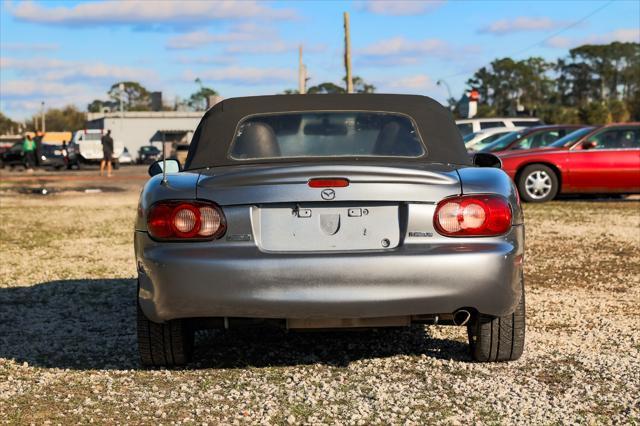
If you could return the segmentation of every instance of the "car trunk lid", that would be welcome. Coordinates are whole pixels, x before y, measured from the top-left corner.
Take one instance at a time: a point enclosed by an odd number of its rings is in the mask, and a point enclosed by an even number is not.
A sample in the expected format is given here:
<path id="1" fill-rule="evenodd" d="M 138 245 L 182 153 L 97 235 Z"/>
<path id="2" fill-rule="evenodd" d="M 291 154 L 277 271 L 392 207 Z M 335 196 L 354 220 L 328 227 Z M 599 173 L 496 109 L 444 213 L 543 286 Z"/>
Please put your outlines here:
<path id="1" fill-rule="evenodd" d="M 459 177 L 455 170 L 444 166 L 418 168 L 356 165 L 342 166 L 311 165 L 307 166 L 265 167 L 241 167 L 218 169 L 201 174 L 197 188 L 197 198 L 212 200 L 222 206 L 249 205 L 250 218 L 254 237 L 260 248 L 266 251 L 285 252 L 370 250 L 393 249 L 401 243 L 401 228 L 407 221 L 406 203 L 433 203 L 445 197 L 460 193 Z M 311 187 L 310 182 L 319 179 L 342 179 L 349 183 L 345 186 L 330 186 L 329 182 L 321 187 Z"/>

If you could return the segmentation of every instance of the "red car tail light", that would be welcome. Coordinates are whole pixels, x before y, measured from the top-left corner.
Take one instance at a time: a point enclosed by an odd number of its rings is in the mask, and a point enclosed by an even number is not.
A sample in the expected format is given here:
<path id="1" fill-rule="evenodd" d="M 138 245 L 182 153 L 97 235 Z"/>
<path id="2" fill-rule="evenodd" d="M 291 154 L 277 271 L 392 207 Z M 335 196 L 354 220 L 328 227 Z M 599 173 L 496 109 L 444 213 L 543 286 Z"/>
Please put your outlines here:
<path id="1" fill-rule="evenodd" d="M 505 198 L 495 195 L 469 195 L 445 199 L 438 204 L 434 214 L 434 227 L 442 235 L 455 237 L 484 236 L 494 236 L 504 234 L 510 229 L 512 222 L 512 215 L 511 206 Z"/>
<path id="2" fill-rule="evenodd" d="M 147 218 L 147 226 L 149 234 L 155 239 L 164 240 L 211 240 L 221 237 L 226 230 L 226 219 L 220 207 L 213 203 L 201 201 L 161 201 L 151 206 Z"/>
<path id="3" fill-rule="evenodd" d="M 345 187 L 349 186 L 349 180 L 345 178 L 315 178 L 308 181 L 308 186 L 312 188 L 320 188 L 341 187 Z"/>

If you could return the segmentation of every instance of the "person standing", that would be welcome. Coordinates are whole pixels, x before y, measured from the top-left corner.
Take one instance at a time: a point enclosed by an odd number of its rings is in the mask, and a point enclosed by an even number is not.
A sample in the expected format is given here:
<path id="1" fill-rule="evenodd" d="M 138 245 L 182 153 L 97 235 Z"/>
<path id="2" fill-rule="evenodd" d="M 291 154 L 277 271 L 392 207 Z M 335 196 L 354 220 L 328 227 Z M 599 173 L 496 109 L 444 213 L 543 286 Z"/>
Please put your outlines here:
<path id="1" fill-rule="evenodd" d="M 107 177 L 112 177 L 112 161 L 114 145 L 114 142 L 111 136 L 111 132 L 109 129 L 106 134 L 101 139 L 103 150 L 103 159 L 101 162 L 100 172 L 100 176 L 103 176 L 104 170 L 106 164 L 107 170 Z"/>
<path id="2" fill-rule="evenodd" d="M 35 161 L 36 143 L 31 137 L 31 136 L 27 134 L 23 142 L 23 152 L 25 163 L 26 169 L 32 171 L 35 165 Z"/>

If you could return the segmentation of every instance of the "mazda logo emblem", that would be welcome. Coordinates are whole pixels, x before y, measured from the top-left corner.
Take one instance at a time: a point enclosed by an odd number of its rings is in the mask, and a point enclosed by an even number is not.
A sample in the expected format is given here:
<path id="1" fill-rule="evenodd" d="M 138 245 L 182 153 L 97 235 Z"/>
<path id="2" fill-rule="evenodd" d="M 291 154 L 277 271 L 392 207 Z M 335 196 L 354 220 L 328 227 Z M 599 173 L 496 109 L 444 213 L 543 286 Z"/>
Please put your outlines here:
<path id="1" fill-rule="evenodd" d="M 335 191 L 332 189 L 325 189 L 321 191 L 321 197 L 325 200 L 333 200 L 335 197 Z"/>

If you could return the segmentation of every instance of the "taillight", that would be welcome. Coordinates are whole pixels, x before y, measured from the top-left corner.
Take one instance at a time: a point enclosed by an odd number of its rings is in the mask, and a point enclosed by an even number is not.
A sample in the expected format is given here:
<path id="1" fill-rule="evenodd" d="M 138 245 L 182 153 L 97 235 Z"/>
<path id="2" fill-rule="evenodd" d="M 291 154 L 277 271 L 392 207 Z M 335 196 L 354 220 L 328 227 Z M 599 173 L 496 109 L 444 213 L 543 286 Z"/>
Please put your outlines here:
<path id="1" fill-rule="evenodd" d="M 213 203 L 201 201 L 162 201 L 151 206 L 147 218 L 147 226 L 149 234 L 155 239 L 166 240 L 211 240 L 221 237 L 226 229 L 226 220 L 220 207 Z"/>
<path id="2" fill-rule="evenodd" d="M 455 237 L 480 236 L 494 236 L 504 234 L 510 229 L 512 222 L 512 212 L 508 201 L 503 197 L 495 195 L 469 195 L 445 199 L 438 204 L 434 216 L 434 227 L 442 235 Z"/>
<path id="3" fill-rule="evenodd" d="M 308 181 L 308 186 L 312 188 L 320 188 L 341 187 L 345 187 L 349 186 L 349 180 L 345 178 L 313 178 Z"/>

